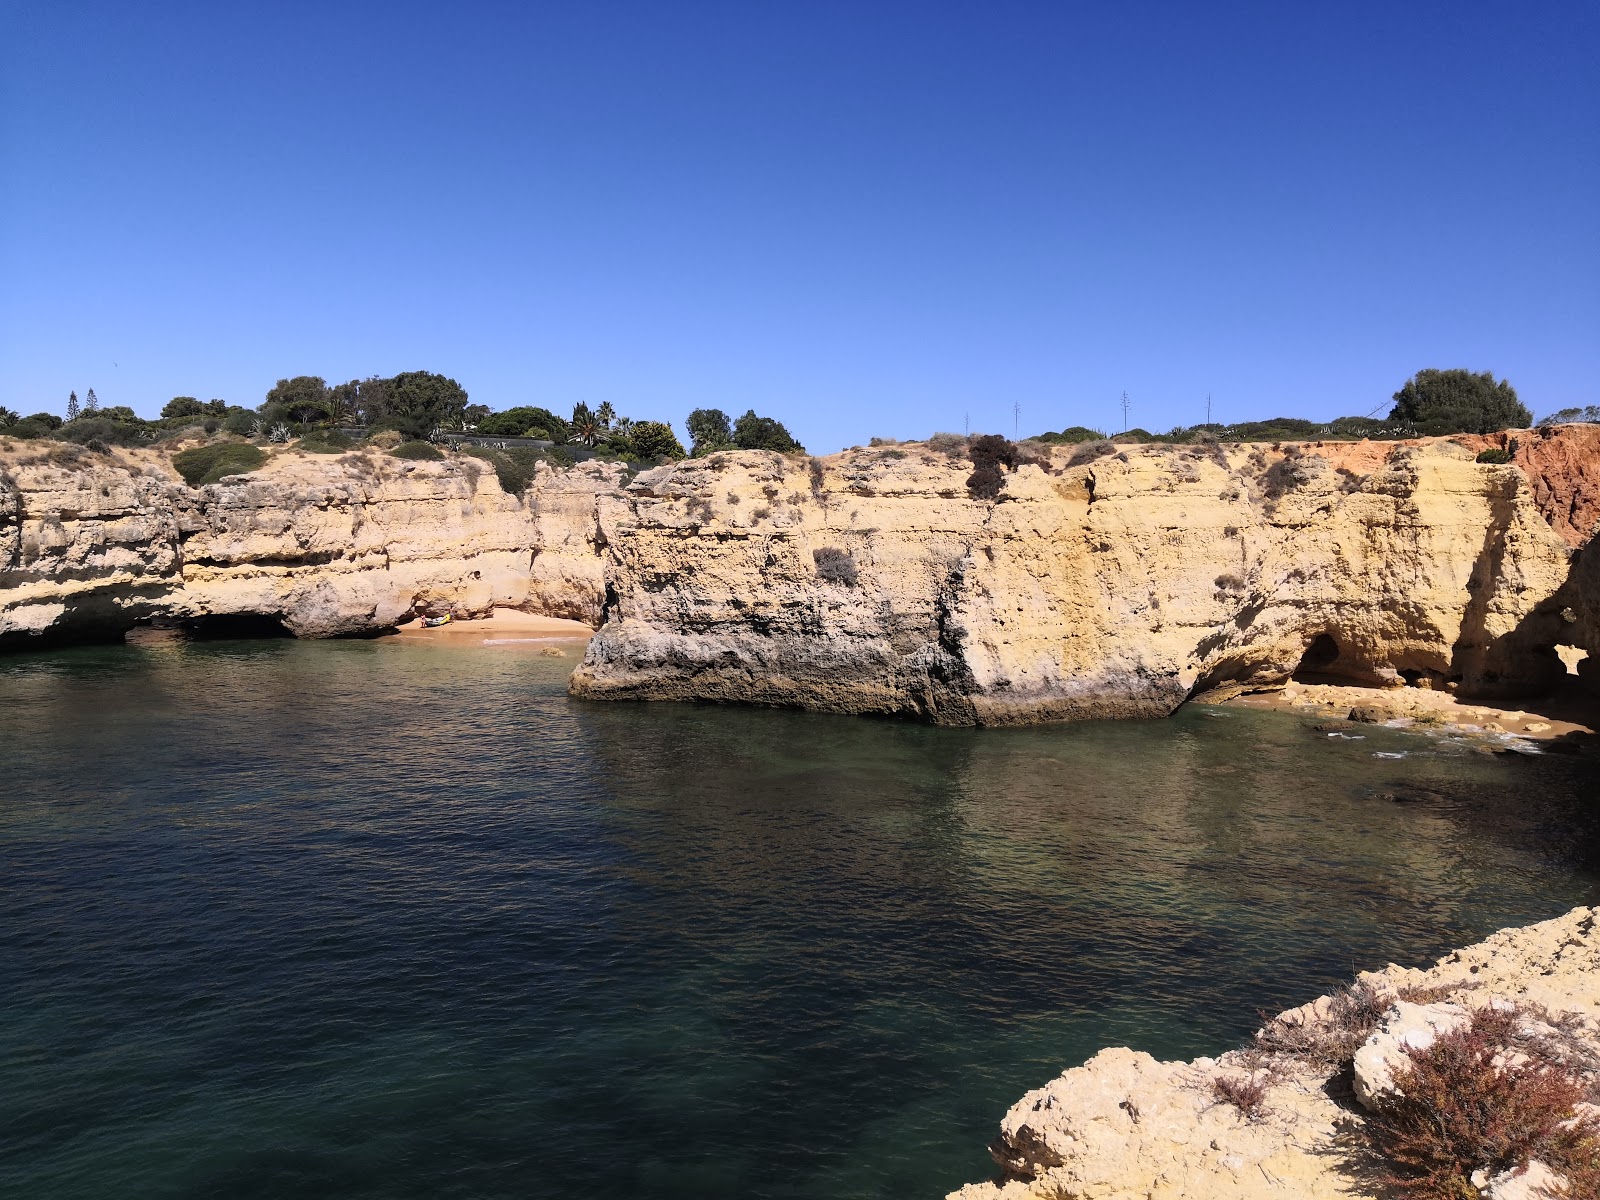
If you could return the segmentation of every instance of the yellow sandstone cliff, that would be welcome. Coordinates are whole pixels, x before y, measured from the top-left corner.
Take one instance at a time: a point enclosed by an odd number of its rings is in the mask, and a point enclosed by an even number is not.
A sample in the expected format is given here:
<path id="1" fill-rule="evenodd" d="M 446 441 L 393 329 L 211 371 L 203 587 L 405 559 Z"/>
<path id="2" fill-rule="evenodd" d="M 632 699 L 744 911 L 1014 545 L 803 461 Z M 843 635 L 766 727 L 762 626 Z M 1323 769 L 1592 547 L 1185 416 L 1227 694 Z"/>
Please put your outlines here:
<path id="1" fill-rule="evenodd" d="M 1484 438 L 1396 444 L 1212 447 L 1122 446 L 1098 458 L 1069 447 L 1043 448 L 1004 475 L 995 499 L 973 498 L 964 442 L 857 449 L 822 461 L 757 452 L 717 455 L 644 472 L 618 496 L 599 497 L 599 529 L 607 560 L 605 621 L 571 683 L 579 696 L 744 701 L 844 712 L 902 714 L 941 723 L 993 725 L 1066 718 L 1165 715 L 1189 696 L 1225 685 L 1281 682 L 1301 667 L 1370 684 L 1450 687 L 1477 696 L 1540 691 L 1563 673 L 1554 645 L 1600 649 L 1569 595 L 1574 526 L 1592 496 L 1587 484 L 1474 461 Z M 1547 437 L 1580 464 L 1594 461 L 1600 429 L 1571 429 Z M 1560 506 L 1567 528 L 1554 525 L 1550 507 Z"/>
<path id="2" fill-rule="evenodd" d="M 507 496 L 483 462 L 468 458 L 409 463 L 380 453 L 334 456 L 279 452 L 260 470 L 199 488 L 186 487 L 164 454 L 151 450 L 92 452 L 54 443 L 0 443 L 0 645 L 14 648 L 47 641 L 104 640 L 153 618 L 200 624 L 245 618 L 278 624 L 300 637 L 377 633 L 423 609 L 483 613 L 498 605 L 595 621 L 603 593 L 602 568 L 594 542 L 594 496 L 616 488 L 622 467 L 598 463 L 563 472 L 542 468 L 524 497 Z"/>
<path id="3" fill-rule="evenodd" d="M 1600 560 L 1575 550 L 1600 518 L 1600 426 L 1520 434 L 1514 465 L 1477 464 L 1475 452 L 1507 437 L 1270 447 L 1124 446 L 1106 452 L 1026 446 L 991 498 L 971 494 L 969 448 L 963 438 L 851 451 L 822 460 L 742 451 L 660 467 L 627 481 L 619 463 L 540 471 L 523 496 L 506 495 L 480 459 L 410 462 L 372 451 L 336 456 L 279 451 L 260 470 L 190 489 L 159 450 L 94 452 L 54 442 L 0 442 L 0 648 L 118 637 L 143 621 L 257 621 L 309 638 L 379 633 L 421 610 L 514 608 L 601 625 L 571 685 L 578 696 L 729 700 L 976 724 L 1167 713 L 1189 696 L 1222 686 L 1278 684 L 1301 668 L 1364 683 L 1445 687 L 1478 697 L 1539 691 L 1564 671 L 1552 647 L 1569 644 L 1600 655 Z"/>

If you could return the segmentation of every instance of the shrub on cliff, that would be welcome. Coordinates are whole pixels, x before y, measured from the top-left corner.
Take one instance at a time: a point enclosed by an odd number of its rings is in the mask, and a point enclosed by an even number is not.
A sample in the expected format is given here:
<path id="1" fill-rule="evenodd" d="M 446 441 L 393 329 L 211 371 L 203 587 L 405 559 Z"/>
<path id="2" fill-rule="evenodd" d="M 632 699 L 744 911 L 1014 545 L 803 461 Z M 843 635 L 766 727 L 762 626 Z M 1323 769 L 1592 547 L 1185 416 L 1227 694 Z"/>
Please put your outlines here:
<path id="1" fill-rule="evenodd" d="M 852 555 L 848 551 L 834 547 L 822 547 L 812 551 L 817 577 L 825 581 L 839 583 L 847 586 L 854 586 L 858 580 L 858 570 Z"/>
<path id="2" fill-rule="evenodd" d="M 505 450 L 499 450 L 482 447 L 462 447 L 461 452 L 472 457 L 485 460 L 492 465 L 501 488 L 507 495 L 519 497 L 534 480 L 537 464 L 542 461 L 558 461 L 556 452 L 546 453 L 535 447 L 518 447 Z"/>
<path id="3" fill-rule="evenodd" d="M 267 454 L 258 447 L 245 443 L 223 442 L 183 451 L 173 457 L 173 466 L 191 488 L 217 482 L 224 476 L 243 474 L 257 469 L 267 461 Z"/>
<path id="4" fill-rule="evenodd" d="M 1068 466 L 1078 466 L 1085 465 L 1115 452 L 1115 446 L 1109 440 L 1101 438 L 1079 444 L 1068 459 Z"/>
<path id="5" fill-rule="evenodd" d="M 969 495 L 975 499 L 994 500 L 1005 483 L 1001 468 L 1015 470 L 1020 460 L 1016 445 L 999 435 L 990 434 L 973 438 L 968 445 L 968 454 L 974 468 L 966 482 Z"/>
<path id="6" fill-rule="evenodd" d="M 420 440 L 412 440 L 400 444 L 389 452 L 395 457 L 408 460 L 441 460 L 445 455 L 435 446 L 428 442 Z"/>
<path id="7" fill-rule="evenodd" d="M 1470 1177 L 1479 1170 L 1491 1177 L 1538 1160 L 1578 1185 L 1568 1194 L 1591 1196 L 1600 1180 L 1600 1119 L 1576 1116 L 1576 1105 L 1586 1097 L 1582 1075 L 1561 1061 L 1554 1061 L 1518 1033 L 1526 1017 L 1514 1009 L 1487 1007 L 1475 1011 L 1463 1027 L 1441 1034 L 1427 1048 L 1406 1050 L 1407 1060 L 1394 1074 L 1396 1093 L 1369 1116 L 1365 1130 L 1372 1146 L 1391 1166 L 1384 1182 L 1405 1200 L 1451 1200 L 1479 1194 Z"/>
<path id="8" fill-rule="evenodd" d="M 1038 435 L 1034 440 L 1049 444 L 1078 444 L 1104 438 L 1101 432 L 1081 426 L 1071 426 L 1059 432 L 1049 432 Z"/>
<path id="9" fill-rule="evenodd" d="M 311 453 L 330 454 L 342 453 L 351 449 L 355 444 L 352 438 L 335 429 L 317 429 L 300 438 L 295 447 Z"/>
<path id="10" fill-rule="evenodd" d="M 1394 406 L 1389 415 L 1389 424 L 1404 424 L 1422 435 L 1441 435 L 1457 433 L 1487 434 L 1510 428 L 1526 428 L 1532 423 L 1531 413 L 1520 401 L 1508 381 L 1496 381 L 1492 372 L 1475 373 L 1464 369 L 1439 370 L 1429 369 L 1419 372 L 1394 395 Z"/>

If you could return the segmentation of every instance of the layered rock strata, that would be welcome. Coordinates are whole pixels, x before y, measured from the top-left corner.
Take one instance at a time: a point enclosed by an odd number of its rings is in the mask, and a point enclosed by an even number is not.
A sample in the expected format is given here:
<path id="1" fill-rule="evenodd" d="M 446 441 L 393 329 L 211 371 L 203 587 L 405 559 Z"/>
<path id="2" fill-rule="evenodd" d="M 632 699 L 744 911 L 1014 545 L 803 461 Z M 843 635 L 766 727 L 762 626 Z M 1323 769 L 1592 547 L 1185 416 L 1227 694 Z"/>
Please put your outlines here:
<path id="1" fill-rule="evenodd" d="M 1524 435 L 1530 468 L 1473 461 L 1490 439 L 1228 448 L 1128 446 L 1094 459 L 1071 447 L 1044 448 L 1010 471 L 992 500 L 972 495 L 964 443 L 943 454 L 928 443 L 850 451 L 823 461 L 756 452 L 717 455 L 644 472 L 620 495 L 598 497 L 599 536 L 607 559 L 605 621 L 571 684 L 578 696 L 755 702 L 841 712 L 906 715 L 939 723 L 992 725 L 1083 717 L 1166 715 L 1190 696 L 1226 685 L 1267 686 L 1303 670 L 1368 684 L 1439 686 L 1482 697 L 1542 691 L 1565 671 L 1552 647 L 1568 643 L 1600 651 L 1600 628 L 1573 597 L 1573 524 L 1592 510 L 1589 467 L 1599 432 L 1582 429 Z M 1539 462 L 1563 468 L 1539 476 Z"/>
<path id="2" fill-rule="evenodd" d="M 245 618 L 307 638 L 367 634 L 393 626 L 425 608 L 484 614 L 496 605 L 597 622 L 603 595 L 602 565 L 595 545 L 594 496 L 617 488 L 621 466 L 596 464 L 563 472 L 542 468 L 524 496 L 505 495 L 484 463 L 468 458 L 409 463 L 381 454 L 319 455 L 282 452 L 257 471 L 198 488 L 188 488 L 159 451 L 117 450 L 98 454 L 59 444 L 22 442 L 0 448 L 0 646 L 13 648 L 53 641 L 104 640 L 153 619 L 203 625 Z"/>
<path id="3" fill-rule="evenodd" d="M 1003 1173 L 1002 1181 L 969 1185 L 951 1194 L 951 1200 L 1134 1200 L 1266 1200 L 1289 1196 L 1318 1200 L 1375 1195 L 1376 1164 L 1364 1149 L 1359 1129 L 1366 1107 L 1383 1103 L 1408 1046 L 1421 1050 L 1442 1031 L 1460 1026 L 1472 1010 L 1490 1006 L 1528 1013 L 1521 1020 L 1542 1025 L 1556 1018 L 1566 1060 L 1582 1064 L 1592 1075 L 1600 1057 L 1600 911 L 1580 907 L 1559 918 L 1524 928 L 1505 929 L 1473 946 L 1453 952 L 1425 971 L 1392 966 L 1358 977 L 1383 1013 L 1357 1050 L 1319 1063 L 1290 1052 L 1263 1058 L 1262 1046 L 1326 1046 L 1350 1039 L 1347 997 L 1326 996 L 1280 1015 L 1258 1037 L 1255 1049 L 1185 1062 L 1162 1062 L 1130 1048 L 1107 1049 L 1024 1097 L 1006 1113 L 991 1151 Z M 1225 1098 L 1228 1080 L 1264 1080 L 1259 1106 L 1249 1115 Z M 1481 1178 L 1486 1195 L 1529 1200 L 1539 1192 L 1518 1189 L 1528 1172 L 1508 1171 L 1502 1179 Z"/>

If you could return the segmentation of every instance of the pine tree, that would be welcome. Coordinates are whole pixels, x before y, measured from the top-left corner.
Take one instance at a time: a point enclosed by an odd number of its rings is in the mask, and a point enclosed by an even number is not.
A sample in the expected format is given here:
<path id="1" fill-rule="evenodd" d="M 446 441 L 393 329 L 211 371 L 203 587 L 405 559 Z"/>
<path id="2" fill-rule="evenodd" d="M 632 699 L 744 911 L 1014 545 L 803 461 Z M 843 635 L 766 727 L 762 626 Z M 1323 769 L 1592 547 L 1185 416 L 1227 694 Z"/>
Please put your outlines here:
<path id="1" fill-rule="evenodd" d="M 84 414 L 92 414 L 99 411 L 99 403 L 93 388 L 90 388 L 87 393 L 83 408 Z"/>
<path id="2" fill-rule="evenodd" d="M 70 393 L 66 411 L 66 418 L 68 422 L 77 419 L 81 411 L 78 399 L 75 390 Z"/>

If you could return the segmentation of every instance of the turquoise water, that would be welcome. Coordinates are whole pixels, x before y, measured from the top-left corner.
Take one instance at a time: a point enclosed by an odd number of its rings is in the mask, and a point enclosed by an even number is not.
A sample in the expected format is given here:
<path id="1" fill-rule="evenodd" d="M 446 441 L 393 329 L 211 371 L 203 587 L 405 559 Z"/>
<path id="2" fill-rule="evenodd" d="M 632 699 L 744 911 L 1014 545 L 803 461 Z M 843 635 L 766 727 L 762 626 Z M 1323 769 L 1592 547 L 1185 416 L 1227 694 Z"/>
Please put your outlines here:
<path id="1" fill-rule="evenodd" d="M 76 650 L 0 661 L 0 1194 L 33 1197 L 917 1197 L 989 1175 L 985 1146 L 1010 1102 L 1109 1042 L 1185 1057 L 1226 1047 L 1254 1027 L 1256 1010 L 1299 1003 L 1361 967 L 1423 960 L 1494 929 L 1600 900 L 1594 769 L 1578 758 L 1494 759 L 1375 729 L 1362 741 L 1330 740 L 1289 715 L 1189 708 L 1167 721 L 972 731 L 764 710 L 573 702 L 563 690 L 574 659 L 447 645 L 265 641 Z"/>

